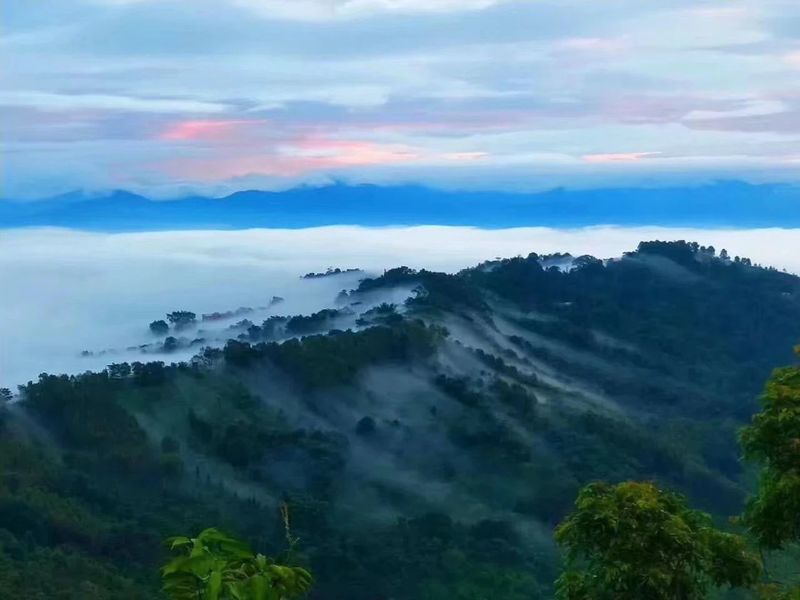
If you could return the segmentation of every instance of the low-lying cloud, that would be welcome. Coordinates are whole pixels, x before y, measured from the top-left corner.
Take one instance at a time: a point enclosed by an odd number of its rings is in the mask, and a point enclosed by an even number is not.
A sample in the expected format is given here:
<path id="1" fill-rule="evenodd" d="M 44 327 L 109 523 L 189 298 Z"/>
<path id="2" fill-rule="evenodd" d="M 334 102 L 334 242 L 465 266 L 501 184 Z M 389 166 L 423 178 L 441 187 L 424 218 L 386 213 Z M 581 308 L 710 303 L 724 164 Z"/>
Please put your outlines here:
<path id="1" fill-rule="evenodd" d="M 600 227 L 568 230 L 533 228 L 493 230 L 459 227 L 368 228 L 340 226 L 296 230 L 192 231 L 104 234 L 58 229 L 24 229 L 0 231 L 0 327 L 3 333 L 0 348 L 0 386 L 13 386 L 36 377 L 41 372 L 75 372 L 101 368 L 112 361 L 145 359 L 136 353 L 108 356 L 80 357 L 81 351 L 121 348 L 154 341 L 146 325 L 173 310 L 184 309 L 202 313 L 268 305 L 271 296 L 283 296 L 287 301 L 270 309 L 276 314 L 309 313 L 333 304 L 338 290 L 355 287 L 359 273 L 304 281 L 299 275 L 332 267 L 361 268 L 372 274 L 400 265 L 452 272 L 491 258 L 537 253 L 564 252 L 610 257 L 635 248 L 642 239 L 686 239 L 727 249 L 731 255 L 749 256 L 754 262 L 800 273 L 800 229 L 720 230 Z M 166 361 L 184 357 L 168 355 Z"/>

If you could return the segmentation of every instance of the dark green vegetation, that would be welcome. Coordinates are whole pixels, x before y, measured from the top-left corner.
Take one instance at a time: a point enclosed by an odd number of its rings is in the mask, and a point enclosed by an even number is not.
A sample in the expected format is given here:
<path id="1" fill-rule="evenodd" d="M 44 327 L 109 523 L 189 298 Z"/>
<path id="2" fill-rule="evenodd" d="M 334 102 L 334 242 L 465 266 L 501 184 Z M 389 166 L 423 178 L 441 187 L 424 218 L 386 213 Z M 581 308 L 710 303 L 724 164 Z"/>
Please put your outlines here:
<path id="1" fill-rule="evenodd" d="M 742 431 L 741 439 L 746 457 L 764 464 L 757 495 L 748 502 L 746 519 L 753 533 L 766 548 L 777 549 L 784 547 L 787 543 L 800 539 L 800 435 L 800 367 L 786 367 L 776 371 L 770 379 L 761 398 L 763 410 L 754 417 L 751 425 Z"/>
<path id="2" fill-rule="evenodd" d="M 205 529 L 196 538 L 174 537 L 167 540 L 170 550 L 178 554 L 161 569 L 164 593 L 172 600 L 292 600 L 306 595 L 312 584 L 312 577 L 305 569 L 278 564 L 262 554 L 254 554 L 247 544 L 215 529 Z"/>
<path id="3" fill-rule="evenodd" d="M 763 598 L 778 600 L 797 600 L 800 596 L 800 580 L 798 573 L 797 545 L 800 540 L 800 365 L 777 369 L 769 380 L 761 397 L 762 410 L 753 417 L 752 423 L 741 432 L 741 441 L 746 458 L 758 463 L 761 468 L 757 492 L 748 502 L 743 517 L 743 522 L 762 550 L 772 551 L 770 557 L 777 567 L 772 573 L 766 571 L 768 582 L 763 591 Z M 795 350 L 800 357 L 800 345 Z"/>
<path id="4" fill-rule="evenodd" d="M 735 433 L 757 409 L 755 398 L 773 368 L 789 361 L 800 334 L 800 278 L 726 259 L 691 244 L 653 242 L 614 262 L 581 257 L 569 273 L 546 265 L 570 258 L 531 256 L 487 263 L 455 275 L 396 268 L 342 296 L 340 310 L 295 321 L 295 336 L 352 317 L 352 327 L 277 343 L 262 328 L 286 328 L 290 319 L 275 321 L 219 350 L 206 350 L 189 364 L 140 363 L 110 366 L 104 373 L 46 377 L 22 387 L 20 401 L 3 410 L 0 444 L 0 587 L 26 599 L 158 598 L 161 539 L 215 525 L 246 540 L 256 552 L 275 557 L 282 550 L 283 528 L 279 506 L 289 504 L 298 541 L 295 562 L 315 574 L 312 598 L 360 600 L 524 600 L 552 597 L 561 561 L 551 530 L 570 511 L 579 489 L 592 481 L 651 480 L 685 494 L 690 504 L 712 514 L 718 525 L 741 511 L 749 490 Z M 361 312 L 358 303 L 394 288 L 416 289 L 404 306 L 381 305 Z M 689 569 L 701 579 L 712 575 L 701 561 Z M 175 328 L 190 316 L 173 312 Z"/>
<path id="5" fill-rule="evenodd" d="M 334 276 L 342 274 L 351 273 L 358 273 L 363 272 L 357 268 L 350 268 L 342 269 L 338 267 L 335 268 L 329 267 L 326 271 L 322 272 L 309 272 L 302 276 L 305 279 L 315 279 Z"/>
<path id="6" fill-rule="evenodd" d="M 565 600 L 706 599 L 711 588 L 740 588 L 752 590 L 763 600 L 797 600 L 800 596 L 798 581 L 796 547 L 799 537 L 800 507 L 797 484 L 800 450 L 800 366 L 775 369 L 767 383 L 761 399 L 762 409 L 741 432 L 740 439 L 747 458 L 760 463 L 761 475 L 757 492 L 749 499 L 743 517 L 735 520 L 746 527 L 749 539 L 735 533 L 725 533 L 714 527 L 708 515 L 688 508 L 682 496 L 660 489 L 652 483 L 623 482 L 614 486 L 605 483 L 593 483 L 580 490 L 574 511 L 556 528 L 555 538 L 566 550 L 566 569 L 556 582 L 556 599 Z"/>
<path id="7" fill-rule="evenodd" d="M 556 582 L 556 598 L 563 600 L 704 600 L 712 587 L 749 587 L 755 584 L 761 572 L 761 563 L 739 535 L 717 531 L 707 515 L 688 508 L 683 498 L 648 483 L 625 482 L 614 486 L 603 483 L 592 484 L 581 490 L 576 503 L 576 510 L 556 529 L 556 540 L 567 549 L 567 569 Z"/>

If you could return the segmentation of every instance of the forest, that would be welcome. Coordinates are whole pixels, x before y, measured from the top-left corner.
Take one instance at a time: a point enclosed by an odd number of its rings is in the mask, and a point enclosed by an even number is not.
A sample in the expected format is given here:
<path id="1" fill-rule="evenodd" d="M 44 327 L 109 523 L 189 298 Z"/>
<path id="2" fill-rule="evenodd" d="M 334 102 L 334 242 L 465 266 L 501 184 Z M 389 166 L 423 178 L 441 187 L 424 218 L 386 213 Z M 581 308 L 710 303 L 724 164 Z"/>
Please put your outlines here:
<path id="1" fill-rule="evenodd" d="M 313 315 L 280 315 L 233 333 L 223 348 L 203 348 L 191 361 L 172 363 L 167 355 L 76 375 L 49 374 L 0 394 L 0 588 L 15 598 L 74 600 L 175 598 L 309 598 L 319 600 L 447 600 L 797 598 L 800 489 L 797 455 L 800 432 L 800 368 L 792 348 L 800 341 L 800 278 L 695 243 L 653 241 L 616 259 L 539 255 L 493 260 L 454 274 L 397 267 L 341 293 L 335 306 Z M 159 339 L 197 326 L 195 313 L 179 310 L 149 325 Z M 397 287 L 413 291 L 403 304 L 364 302 Z M 197 568 L 187 561 L 200 555 L 210 558 Z M 196 596 L 198 576 L 208 595 Z"/>

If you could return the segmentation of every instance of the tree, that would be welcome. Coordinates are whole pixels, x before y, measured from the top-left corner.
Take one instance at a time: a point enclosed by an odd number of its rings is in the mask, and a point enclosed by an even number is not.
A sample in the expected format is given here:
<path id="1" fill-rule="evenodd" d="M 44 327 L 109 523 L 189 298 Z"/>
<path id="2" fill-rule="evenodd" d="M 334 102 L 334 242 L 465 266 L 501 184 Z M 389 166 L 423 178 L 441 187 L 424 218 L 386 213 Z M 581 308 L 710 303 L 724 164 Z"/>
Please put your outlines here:
<path id="1" fill-rule="evenodd" d="M 169 326 L 167 322 L 162 319 L 160 320 L 156 320 L 150 323 L 149 328 L 151 332 L 155 335 L 161 336 L 166 335 L 169 331 Z"/>
<path id="2" fill-rule="evenodd" d="M 740 438 L 745 458 L 760 463 L 762 468 L 757 494 L 749 500 L 745 511 L 744 520 L 750 531 L 765 549 L 779 549 L 794 541 L 800 541 L 800 366 L 790 366 L 776 370 L 768 381 L 761 397 L 762 410 L 753 417 L 750 425 L 742 430 Z M 795 350 L 800 357 L 800 345 Z"/>
<path id="3" fill-rule="evenodd" d="M 13 395 L 10 389 L 6 388 L 0 388 L 0 407 L 8 403 L 13 399 Z"/>
<path id="4" fill-rule="evenodd" d="M 162 346 L 163 351 L 168 353 L 173 352 L 178 349 L 179 345 L 179 341 L 174 336 L 169 336 L 164 339 L 163 348 Z"/>
<path id="5" fill-rule="evenodd" d="M 195 324 L 196 320 L 196 314 L 190 311 L 180 310 L 182 311 L 175 311 L 167 314 L 167 320 L 178 330 L 184 329 Z"/>
<path id="6" fill-rule="evenodd" d="M 110 378 L 118 380 L 120 379 L 124 379 L 130 376 L 132 371 L 130 364 L 126 362 L 121 363 L 113 363 L 109 365 L 106 369 Z"/>
<path id="7" fill-rule="evenodd" d="M 757 492 L 748 502 L 744 514 L 743 521 L 762 548 L 773 550 L 782 549 L 792 543 L 800 541 L 800 366 L 788 366 L 775 371 L 767 382 L 761 398 L 762 410 L 753 417 L 750 425 L 741 431 L 740 440 L 746 459 L 760 463 L 761 471 Z M 789 588 L 774 583 L 764 586 L 761 597 L 772 600 L 800 600 L 800 586 Z M 794 350 L 800 357 L 800 345 Z"/>
<path id="8" fill-rule="evenodd" d="M 166 379 L 166 369 L 163 361 L 158 361 L 143 363 L 136 361 L 131 366 L 134 384 L 144 386 L 156 386 L 162 384 Z"/>
<path id="9" fill-rule="evenodd" d="M 688 508 L 682 496 L 661 489 L 650 483 L 626 482 L 615 486 L 604 483 L 590 484 L 581 490 L 576 501 L 576 510 L 563 521 L 556 531 L 556 541 L 567 550 L 567 567 L 556 583 L 556 599 L 563 600 L 694 600 L 706 598 L 711 587 L 730 586 L 749 586 L 755 583 L 760 573 L 760 562 L 747 548 L 742 537 L 715 529 L 708 515 Z"/>
<path id="10" fill-rule="evenodd" d="M 178 556 L 174 558 L 162 568 L 163 590 L 170 600 L 288 600 L 302 597 L 311 589 L 312 577 L 305 569 L 279 565 L 262 554 L 254 554 L 246 544 L 215 529 L 206 529 L 195 538 L 177 537 L 167 540 L 170 550 L 177 552 Z"/>
<path id="11" fill-rule="evenodd" d="M 11 400 L 13 396 L 11 391 L 7 388 L 0 388 L 0 432 L 3 428 L 7 417 L 7 413 L 6 408 L 8 404 Z"/>

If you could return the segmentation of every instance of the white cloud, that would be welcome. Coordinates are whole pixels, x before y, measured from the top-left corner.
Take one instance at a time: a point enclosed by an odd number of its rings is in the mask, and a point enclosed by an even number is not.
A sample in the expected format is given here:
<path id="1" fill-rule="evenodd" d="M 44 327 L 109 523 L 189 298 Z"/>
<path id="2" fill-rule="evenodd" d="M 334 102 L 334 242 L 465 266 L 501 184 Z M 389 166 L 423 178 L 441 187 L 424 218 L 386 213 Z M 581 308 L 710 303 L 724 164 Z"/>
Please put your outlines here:
<path id="1" fill-rule="evenodd" d="M 502 2 L 508 2 L 514 0 L 231 0 L 232 4 L 244 7 L 265 18 L 318 21 L 338 19 L 348 19 L 387 13 L 405 14 L 447 12 L 483 9 Z M 97 3 L 114 6 L 141 4 L 164 0 L 92 0 Z M 187 4 L 191 4 L 190 0 L 182 0 Z"/>
<path id="2" fill-rule="evenodd" d="M 688 121 L 695 120 L 718 119 L 728 118 L 758 116 L 778 114 L 787 111 L 790 107 L 784 102 L 779 100 L 759 99 L 745 101 L 743 106 L 739 108 L 728 110 L 694 110 L 689 112 L 683 119 Z"/>
<path id="3" fill-rule="evenodd" d="M 224 111 L 226 106 L 220 103 L 199 101 L 190 99 L 158 98 L 144 98 L 98 94 L 65 94 L 34 91 L 8 91 L 0 93 L 0 106 L 34 108 L 47 111 L 97 110 L 163 113 L 215 113 Z"/>

